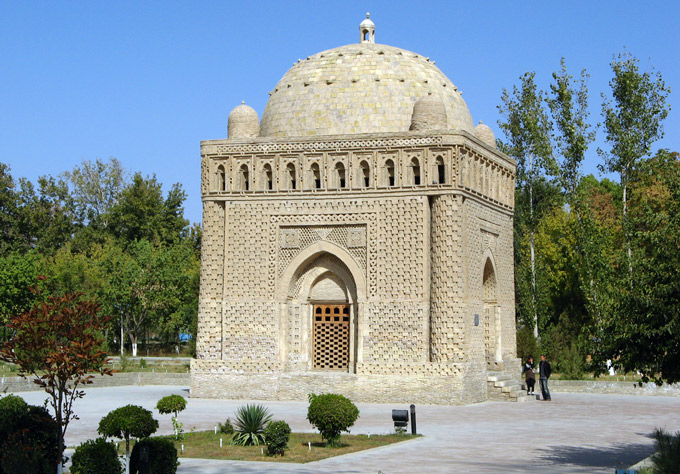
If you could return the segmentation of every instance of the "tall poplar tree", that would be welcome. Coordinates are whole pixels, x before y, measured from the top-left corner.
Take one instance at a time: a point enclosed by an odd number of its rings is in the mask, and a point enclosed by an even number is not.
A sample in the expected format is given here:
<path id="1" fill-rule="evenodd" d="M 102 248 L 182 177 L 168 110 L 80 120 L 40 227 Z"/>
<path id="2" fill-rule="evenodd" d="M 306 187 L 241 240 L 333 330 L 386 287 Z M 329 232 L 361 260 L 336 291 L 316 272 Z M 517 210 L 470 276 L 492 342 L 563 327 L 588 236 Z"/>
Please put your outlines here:
<path id="1" fill-rule="evenodd" d="M 560 70 L 552 73 L 553 81 L 550 86 L 551 95 L 547 100 L 555 127 L 554 133 L 555 149 L 559 154 L 557 176 L 567 204 L 576 219 L 578 242 L 575 250 L 585 274 L 582 278 L 583 282 L 581 290 L 587 297 L 589 309 L 597 316 L 603 299 L 597 295 L 596 272 L 593 261 L 599 252 L 594 246 L 597 241 L 592 234 L 593 227 L 587 201 L 580 186 L 582 175 L 582 166 L 588 146 L 595 140 L 595 132 L 589 122 L 587 81 L 589 77 L 584 68 L 581 73 L 577 80 L 567 72 L 565 59 L 562 57 Z"/>
<path id="2" fill-rule="evenodd" d="M 625 244 L 628 260 L 629 282 L 632 286 L 633 266 L 632 254 L 630 242 L 631 238 L 627 223 L 628 203 L 628 184 L 635 167 L 641 159 L 650 155 L 653 143 L 665 136 L 662 123 L 668 114 L 670 108 L 666 103 L 666 98 L 670 92 L 658 71 L 640 71 L 638 59 L 625 52 L 615 57 L 611 64 L 614 76 L 610 82 L 612 98 L 608 98 L 603 94 L 602 112 L 607 141 L 612 149 L 608 152 L 597 149 L 604 160 L 604 171 L 618 173 L 623 191 L 622 216 Z"/>
<path id="3" fill-rule="evenodd" d="M 538 322 L 537 299 L 535 233 L 537 222 L 535 192 L 538 182 L 548 175 L 554 174 L 555 168 L 550 138 L 551 122 L 544 105 L 545 94 L 537 89 L 534 79 L 535 72 L 527 73 L 520 77 L 520 86 L 514 86 L 512 92 L 503 89 L 502 102 L 498 107 L 501 117 L 498 123 L 508 142 L 499 141 L 500 149 L 517 160 L 516 184 L 518 191 L 515 196 L 519 199 L 526 194 L 528 202 L 523 206 L 516 202 L 516 213 L 520 219 L 525 220 L 529 233 L 531 286 L 530 293 L 534 337 L 538 339 Z M 526 211 L 527 216 L 521 216 Z"/>

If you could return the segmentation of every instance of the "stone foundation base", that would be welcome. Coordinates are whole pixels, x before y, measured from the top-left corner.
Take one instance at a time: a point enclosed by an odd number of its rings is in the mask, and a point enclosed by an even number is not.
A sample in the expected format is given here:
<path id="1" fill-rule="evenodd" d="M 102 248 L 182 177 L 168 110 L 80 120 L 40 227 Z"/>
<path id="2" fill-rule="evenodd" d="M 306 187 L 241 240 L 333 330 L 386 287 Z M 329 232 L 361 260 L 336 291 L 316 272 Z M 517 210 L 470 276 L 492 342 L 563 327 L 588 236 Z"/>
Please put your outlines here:
<path id="1" fill-rule="evenodd" d="M 370 403 L 383 403 L 457 405 L 487 401 L 487 390 L 486 371 L 455 370 L 460 375 L 434 375 L 430 373 L 415 375 L 407 373 L 399 374 L 379 374 L 365 375 L 342 372 L 302 372 L 230 373 L 222 361 L 193 360 L 191 371 L 191 396 L 199 398 L 215 398 L 249 400 L 285 400 L 306 401 L 309 393 L 336 393 L 344 395 L 355 402 Z"/>

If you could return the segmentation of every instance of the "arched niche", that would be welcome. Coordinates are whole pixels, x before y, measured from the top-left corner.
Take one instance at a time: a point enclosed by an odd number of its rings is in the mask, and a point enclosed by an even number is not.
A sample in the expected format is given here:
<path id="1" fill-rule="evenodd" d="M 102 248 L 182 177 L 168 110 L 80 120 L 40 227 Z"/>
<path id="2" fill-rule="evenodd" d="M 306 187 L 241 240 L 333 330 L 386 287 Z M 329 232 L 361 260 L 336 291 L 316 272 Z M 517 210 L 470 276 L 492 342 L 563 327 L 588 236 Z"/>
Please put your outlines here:
<path id="1" fill-rule="evenodd" d="M 319 371 L 326 370 L 339 370 L 353 373 L 356 369 L 356 361 L 360 359 L 361 338 L 360 333 L 362 305 L 365 297 L 365 279 L 360 268 L 346 250 L 330 242 L 318 242 L 304 250 L 293 259 L 281 276 L 277 291 L 281 304 L 281 340 L 283 345 L 282 358 L 293 370 Z"/>
<path id="2" fill-rule="evenodd" d="M 499 302 L 499 291 L 495 261 L 490 249 L 487 249 L 483 257 L 482 284 L 481 288 L 484 307 L 484 316 L 483 320 L 484 332 L 485 351 L 487 363 L 491 365 L 502 362 L 502 332 L 501 309 Z"/>

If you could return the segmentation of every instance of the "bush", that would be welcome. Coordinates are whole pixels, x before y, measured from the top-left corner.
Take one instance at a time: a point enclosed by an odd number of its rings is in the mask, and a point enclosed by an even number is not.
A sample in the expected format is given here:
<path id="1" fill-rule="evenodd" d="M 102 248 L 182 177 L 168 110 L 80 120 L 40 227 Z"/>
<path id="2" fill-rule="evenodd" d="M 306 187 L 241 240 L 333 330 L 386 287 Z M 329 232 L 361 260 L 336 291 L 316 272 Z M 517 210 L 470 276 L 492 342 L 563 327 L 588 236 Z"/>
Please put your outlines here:
<path id="1" fill-rule="evenodd" d="M 230 418 L 227 418 L 224 423 L 224 424 L 218 422 L 218 429 L 220 433 L 225 434 L 233 434 L 234 432 L 234 428 L 230 420 Z"/>
<path id="2" fill-rule="evenodd" d="M 103 438 L 96 438 L 98 439 L 86 441 L 76 448 L 72 458 L 72 464 L 70 470 L 71 474 L 120 474 L 124 471 L 117 454 L 117 451 L 112 442 L 108 442 Z"/>
<path id="3" fill-rule="evenodd" d="M 270 411 L 265 407 L 261 405 L 250 405 L 248 404 L 237 409 L 234 425 L 234 429 L 235 433 L 232 439 L 232 444 L 242 446 L 259 445 L 265 443 L 264 430 L 265 427 L 272 417 Z"/>
<path id="4" fill-rule="evenodd" d="M 656 429 L 654 433 L 654 437 L 656 441 L 656 447 L 657 451 L 651 458 L 653 468 L 652 471 L 656 474 L 674 474 L 678 472 L 678 466 L 680 466 L 680 432 L 674 434 L 669 434 L 660 429 Z"/>
<path id="5" fill-rule="evenodd" d="M 291 431 L 290 426 L 284 421 L 280 420 L 278 421 L 273 421 L 268 424 L 264 431 L 265 441 L 268 447 L 266 452 L 270 456 L 279 455 L 283 456 L 288 447 L 288 443 Z"/>
<path id="6" fill-rule="evenodd" d="M 2 439 L 9 434 L 9 431 L 13 431 L 19 419 L 24 415 L 28 408 L 27 404 L 21 397 L 10 394 L 0 399 L 0 436 Z"/>
<path id="7" fill-rule="evenodd" d="M 130 463 L 130 474 L 175 474 L 179 465 L 177 451 L 172 440 L 165 438 L 146 438 L 137 442 L 132 451 Z M 146 456 L 143 451 L 146 450 Z"/>
<path id="8" fill-rule="evenodd" d="M 340 434 L 343 431 L 349 432 L 349 428 L 352 426 L 359 416 L 359 410 L 351 401 L 342 395 L 334 394 L 310 394 L 309 399 L 310 403 L 307 418 L 320 432 L 322 437 L 329 446 L 339 446 Z"/>
<path id="9" fill-rule="evenodd" d="M 31 473 L 55 473 L 61 457 L 59 450 L 59 443 L 60 427 L 44 407 L 28 405 L 21 397 L 10 395 L 0 399 L 0 473 L 7 474 L 30 472 Z"/>

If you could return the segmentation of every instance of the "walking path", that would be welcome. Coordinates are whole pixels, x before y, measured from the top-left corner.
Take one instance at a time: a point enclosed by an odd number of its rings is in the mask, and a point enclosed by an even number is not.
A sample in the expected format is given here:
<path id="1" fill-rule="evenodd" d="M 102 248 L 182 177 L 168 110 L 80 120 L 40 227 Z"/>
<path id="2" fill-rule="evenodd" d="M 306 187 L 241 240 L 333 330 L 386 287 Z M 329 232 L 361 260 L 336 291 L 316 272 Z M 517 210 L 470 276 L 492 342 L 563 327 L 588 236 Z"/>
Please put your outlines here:
<path id="1" fill-rule="evenodd" d="M 417 406 L 417 428 L 424 438 L 306 464 L 266 463 L 180 459 L 179 474 L 254 473 L 429 473 L 613 473 L 616 468 L 627 468 L 652 453 L 654 441 L 648 436 L 657 426 L 674 432 L 680 430 L 680 399 L 668 397 L 555 393 L 552 402 L 530 401 L 526 403 L 488 402 L 465 406 Z M 169 434 L 171 430 L 170 415 L 158 415 L 154 408 L 158 398 L 174 393 L 188 396 L 188 388 L 168 386 L 129 386 L 123 387 L 89 388 L 85 397 L 76 402 L 75 411 L 82 419 L 73 421 L 67 432 L 67 444 L 72 446 L 95 436 L 99 420 L 112 409 L 131 403 L 153 410 L 160 423 L 159 434 Z M 235 409 L 247 401 L 200 399 L 189 399 L 187 409 L 179 415 L 187 430 L 194 427 L 198 430 L 212 429 L 216 423 L 233 416 Z M 358 404 L 361 415 L 351 433 L 386 433 L 392 431 L 391 409 L 408 407 L 395 404 Z M 294 431 L 314 431 L 306 420 L 307 402 L 265 402 L 276 418 L 286 420 Z M 21 392 L 21 396 L 30 404 L 41 404 L 45 397 L 44 392 Z"/>

